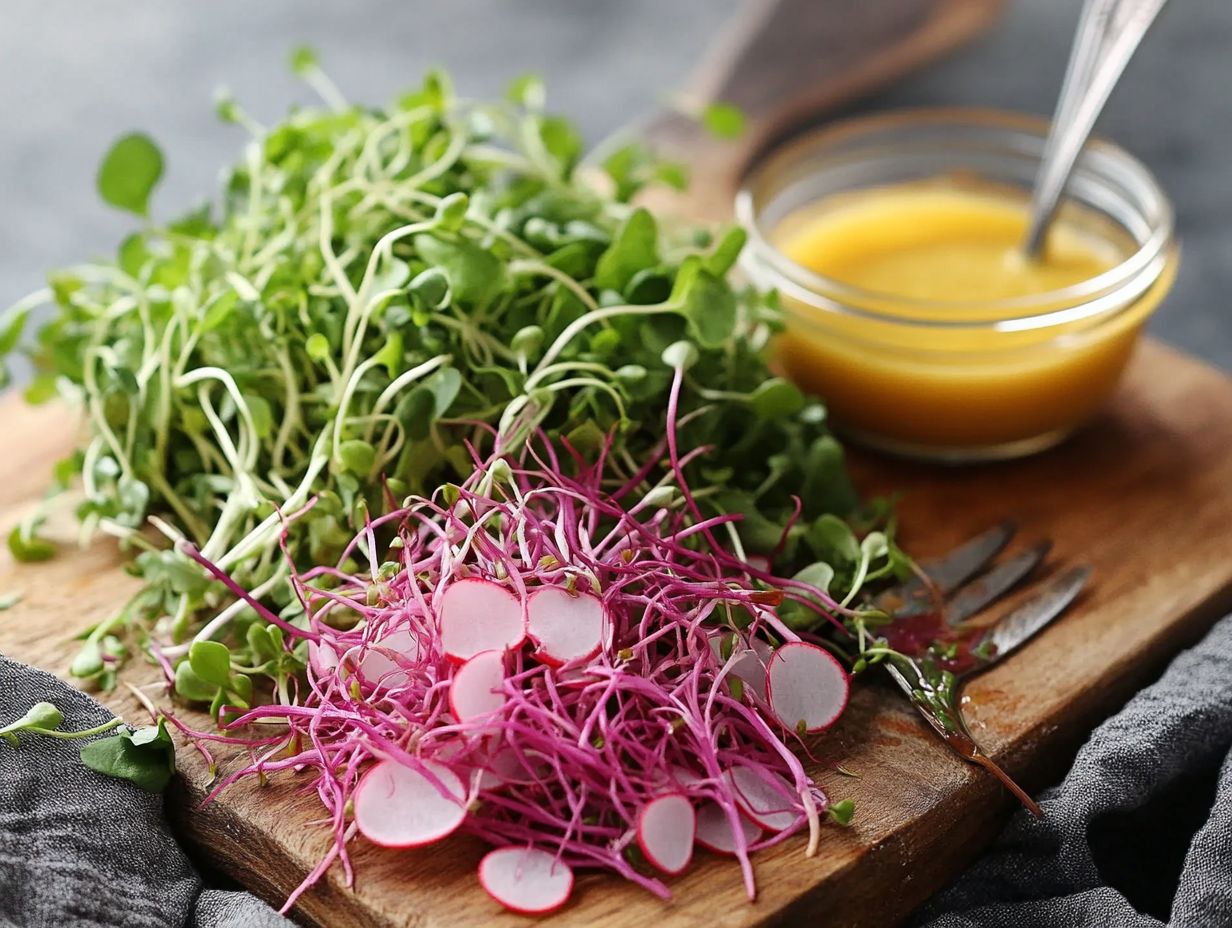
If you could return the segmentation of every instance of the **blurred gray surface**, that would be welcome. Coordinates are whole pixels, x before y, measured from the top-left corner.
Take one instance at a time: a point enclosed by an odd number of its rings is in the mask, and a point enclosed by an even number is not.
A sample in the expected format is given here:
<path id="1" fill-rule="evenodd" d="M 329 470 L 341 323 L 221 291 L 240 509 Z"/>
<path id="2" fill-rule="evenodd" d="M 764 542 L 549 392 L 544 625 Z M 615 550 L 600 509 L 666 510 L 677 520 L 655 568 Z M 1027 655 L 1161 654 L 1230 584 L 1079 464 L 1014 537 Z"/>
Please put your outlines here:
<path id="1" fill-rule="evenodd" d="M 465 93 L 496 94 L 510 77 L 530 69 L 546 75 L 552 107 L 575 118 L 591 141 L 648 110 L 681 81 L 740 0 L 367 0 L 346 4 L 324 0 L 231 0 L 174 4 L 149 0 L 7 0 L 0 15 L 0 207 L 0 306 L 41 285 L 43 272 L 58 264 L 110 252 L 131 222 L 100 204 L 92 188 L 97 161 L 115 135 L 137 127 L 152 132 L 167 153 L 168 171 L 154 207 L 163 216 L 211 193 L 219 169 L 237 154 L 242 134 L 215 121 L 211 101 L 214 88 L 225 84 L 258 119 L 275 120 L 291 102 L 312 98 L 284 67 L 289 47 L 305 41 L 320 48 L 325 66 L 345 92 L 366 102 L 387 99 L 434 63 L 448 66 Z M 1232 0 L 1174 0 L 1132 64 L 1097 130 L 1128 147 L 1156 172 L 1177 206 L 1185 257 L 1176 290 L 1153 324 L 1156 333 L 1224 367 L 1232 367 L 1232 326 L 1224 317 L 1225 295 L 1232 291 L 1232 184 L 1226 169 L 1232 133 Z M 1048 113 L 1056 96 L 1079 0 L 1015 0 L 1006 17 L 985 39 L 862 106 L 964 103 Z"/>

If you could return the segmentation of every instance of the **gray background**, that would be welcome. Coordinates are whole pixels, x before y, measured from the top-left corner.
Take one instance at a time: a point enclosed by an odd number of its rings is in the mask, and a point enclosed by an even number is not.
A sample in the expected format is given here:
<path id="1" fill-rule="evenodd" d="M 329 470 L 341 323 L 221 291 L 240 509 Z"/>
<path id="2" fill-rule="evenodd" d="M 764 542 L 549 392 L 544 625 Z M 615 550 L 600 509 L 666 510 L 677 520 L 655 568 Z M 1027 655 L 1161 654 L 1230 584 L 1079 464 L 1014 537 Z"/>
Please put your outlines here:
<path id="1" fill-rule="evenodd" d="M 0 306 L 39 286 L 48 267 L 110 251 L 131 223 L 100 204 L 92 187 L 97 161 L 115 135 L 136 127 L 152 132 L 167 153 L 168 172 L 154 207 L 163 216 L 211 193 L 219 168 L 236 157 L 240 131 L 216 122 L 211 104 L 213 89 L 225 84 L 258 119 L 274 120 L 293 102 L 312 98 L 284 67 L 288 48 L 302 41 L 318 46 L 329 73 L 352 98 L 379 102 L 417 79 L 429 64 L 445 64 L 466 93 L 496 94 L 510 77 L 529 69 L 545 74 L 553 108 L 575 117 L 591 141 L 655 106 L 665 93 L 678 86 L 740 0 L 315 0 L 220 0 L 192 3 L 139 0 L 6 0 L 0 16 L 0 206 Z M 1185 253 L 1175 293 L 1153 321 L 1156 333 L 1225 367 L 1232 367 L 1232 327 L 1224 319 L 1225 296 L 1232 291 L 1232 183 L 1225 170 L 1232 139 L 1232 1 L 1174 0 L 1142 48 L 1107 110 L 1099 130 L 1136 153 L 1156 172 L 1176 204 Z M 1016 0 L 989 36 L 861 106 L 868 109 L 922 103 L 968 103 L 1048 113 L 1056 96 L 1079 0 Z"/>

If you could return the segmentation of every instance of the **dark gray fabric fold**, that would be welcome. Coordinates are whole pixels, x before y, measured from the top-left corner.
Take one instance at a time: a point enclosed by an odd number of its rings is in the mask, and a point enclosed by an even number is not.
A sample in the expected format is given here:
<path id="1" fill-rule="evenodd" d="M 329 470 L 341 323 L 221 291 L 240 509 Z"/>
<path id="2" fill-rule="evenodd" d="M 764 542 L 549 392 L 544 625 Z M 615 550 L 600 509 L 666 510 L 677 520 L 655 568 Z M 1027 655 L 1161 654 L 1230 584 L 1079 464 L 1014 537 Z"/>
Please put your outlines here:
<path id="1" fill-rule="evenodd" d="M 145 793 L 131 783 L 102 776 L 81 765 L 78 742 L 26 736 L 18 749 L 0 741 L 0 926 L 30 928 L 281 928 L 290 923 L 250 894 L 207 890 L 167 827 L 162 797 Z M 92 699 L 47 674 L 0 656 L 0 718 L 9 723 L 40 701 L 54 702 L 64 714 L 66 730 L 90 728 L 108 720 L 112 714 Z"/>
<path id="2" fill-rule="evenodd" d="M 1095 730 L 1063 782 L 1042 796 L 1043 821 L 1019 812 L 990 851 L 918 913 L 914 924 L 931 928 L 1110 928 L 1170 925 L 1180 928 L 1228 928 L 1232 921 L 1232 619 L 1220 622 L 1199 645 L 1178 657 L 1159 681 L 1136 695 L 1123 710 Z"/>

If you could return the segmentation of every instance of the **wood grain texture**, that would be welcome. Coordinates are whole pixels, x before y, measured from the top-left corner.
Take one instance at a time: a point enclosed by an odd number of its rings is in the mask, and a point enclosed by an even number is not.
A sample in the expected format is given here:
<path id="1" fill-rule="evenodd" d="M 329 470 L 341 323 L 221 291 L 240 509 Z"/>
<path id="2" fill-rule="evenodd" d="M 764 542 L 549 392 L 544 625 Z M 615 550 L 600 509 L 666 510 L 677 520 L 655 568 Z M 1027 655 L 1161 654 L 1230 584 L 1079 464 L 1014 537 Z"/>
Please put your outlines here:
<path id="1" fill-rule="evenodd" d="M 1226 489 L 1232 484 L 1232 381 L 1210 368 L 1149 340 L 1142 347 L 1114 404 L 1093 426 L 1062 447 L 1033 459 L 973 469 L 933 469 L 856 454 L 852 464 L 863 491 L 902 490 L 903 542 L 919 556 L 937 553 L 1007 515 L 1019 519 L 1021 544 L 1044 535 L 1054 539 L 1053 569 L 1081 561 L 1094 566 L 1093 585 L 1062 621 L 968 688 L 973 727 L 992 755 L 1031 788 L 1043 786 L 1063 770 L 1087 732 L 1232 604 L 1232 518 Z M 875 684 L 860 688 L 841 724 L 815 742 L 817 778 L 836 797 L 854 797 L 860 810 L 851 829 L 828 828 L 819 856 L 807 859 L 799 839 L 756 856 L 760 899 L 748 905 L 734 862 L 701 853 L 689 873 L 671 882 L 676 899 L 667 905 L 609 876 L 584 875 L 571 904 L 546 923 L 610 928 L 649 924 L 741 926 L 790 923 L 844 926 L 892 925 L 956 873 L 995 833 L 1013 804 L 989 777 L 953 759 L 893 692 Z M 206 764 L 189 748 L 180 752 L 182 779 L 168 802 L 173 815 L 199 853 L 270 901 L 279 902 L 320 859 L 328 840 L 311 823 L 321 812 L 292 776 L 264 788 L 244 783 L 204 808 L 196 807 L 206 785 Z M 482 850 L 475 841 L 453 838 L 436 848 L 392 853 L 355 841 L 356 887 L 347 891 L 337 868 L 303 899 L 296 916 L 307 922 L 332 926 L 439 926 L 524 924 L 483 895 L 473 875 Z M 0 591 L 24 593 L 23 601 L 0 617 L 0 652 L 65 675 L 75 632 L 110 613 L 133 587 L 106 541 L 46 563 L 20 566 L 0 554 Z M 7 527 L 37 500 L 49 463 L 68 446 L 72 423 L 58 413 L 25 409 L 10 396 L 0 408 L 10 453 L 0 464 L 0 526 Z M 133 698 L 117 692 L 108 701 L 127 718 L 140 718 Z M 836 763 L 862 774 L 856 780 L 835 773 Z M 137 666 L 129 679 L 152 678 Z"/>

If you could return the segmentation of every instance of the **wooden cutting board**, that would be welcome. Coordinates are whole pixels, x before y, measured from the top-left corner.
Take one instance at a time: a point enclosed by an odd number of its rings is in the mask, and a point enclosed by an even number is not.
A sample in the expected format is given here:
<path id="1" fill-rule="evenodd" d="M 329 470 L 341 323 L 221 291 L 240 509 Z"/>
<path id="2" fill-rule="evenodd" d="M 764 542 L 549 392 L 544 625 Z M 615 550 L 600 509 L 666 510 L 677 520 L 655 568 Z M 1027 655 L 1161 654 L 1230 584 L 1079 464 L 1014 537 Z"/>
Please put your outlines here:
<path id="1" fill-rule="evenodd" d="M 1085 734 L 1232 605 L 1232 379 L 1155 342 L 1144 342 L 1113 405 L 1093 426 L 1065 445 L 1034 459 L 974 469 L 934 469 L 857 455 L 852 462 L 861 488 L 870 493 L 902 490 L 903 543 L 919 556 L 937 553 L 1009 515 L 1020 521 L 1023 542 L 1046 536 L 1055 540 L 1052 569 L 1084 561 L 1095 568 L 1091 588 L 1054 627 L 968 688 L 973 728 L 993 756 L 1032 790 L 1048 783 L 1066 767 Z M 837 727 L 816 741 L 815 775 L 835 798 L 855 798 L 859 811 L 851 829 L 827 828 L 819 856 L 806 859 L 801 838 L 755 856 L 760 898 L 748 905 L 735 863 L 701 852 L 688 874 L 670 882 L 676 898 L 668 905 L 610 876 L 584 875 L 571 904 L 547 923 L 619 928 L 650 924 L 747 926 L 782 922 L 842 926 L 891 926 L 958 872 L 1000 828 L 1013 803 L 988 776 L 953 759 L 890 688 L 862 686 Z M 320 809 L 288 779 L 264 788 L 242 784 L 210 806 L 194 808 L 206 784 L 206 766 L 192 750 L 180 751 L 182 780 L 167 803 L 182 832 L 204 857 L 267 899 L 280 902 L 325 852 L 326 840 L 310 823 Z M 412 926 L 511 925 L 527 921 L 504 912 L 479 889 L 473 873 L 483 849 L 474 840 L 452 839 L 437 848 L 393 853 L 356 842 L 357 887 L 347 892 L 337 871 L 303 899 L 298 916 L 328 926 Z M 0 592 L 23 593 L 22 602 L 0 616 L 0 652 L 65 675 L 74 633 L 117 607 L 133 587 L 112 547 L 104 542 L 40 565 L 18 565 L 0 554 Z M 14 523 L 40 496 L 48 466 L 68 448 L 69 421 L 23 407 L 11 396 L 0 407 L 8 451 L 0 464 L 0 528 Z M 142 718 L 132 698 L 116 693 L 105 700 L 128 719 Z M 0 717 L 15 716 L 28 707 L 7 705 L 0 693 Z M 836 774 L 837 763 L 862 775 L 858 780 Z M 129 679 L 153 679 L 138 665 Z"/>
<path id="2" fill-rule="evenodd" d="M 1061 773 L 1088 731 L 1232 604 L 1232 515 L 1226 493 L 1232 482 L 1232 382 L 1221 373 L 1149 340 L 1143 345 L 1114 404 L 1095 425 L 1061 448 L 1029 460 L 974 469 L 933 469 L 853 453 L 856 480 L 867 494 L 902 490 L 902 541 L 917 556 L 936 554 L 1009 515 L 1019 520 L 1024 543 L 1047 535 L 1054 540 L 1053 569 L 1083 561 L 1096 569 L 1091 588 L 1056 626 L 969 688 L 974 729 L 994 757 L 1033 789 Z M 834 797 L 856 799 L 860 811 L 851 829 L 828 828 L 818 857 L 805 858 L 802 839 L 756 855 L 759 900 L 749 905 L 733 862 L 701 853 L 689 873 L 671 882 L 675 897 L 668 905 L 607 875 L 583 875 L 573 900 L 549 924 L 603 926 L 812 924 L 891 926 L 959 871 L 998 830 L 1013 804 L 991 779 L 953 759 L 893 692 L 873 684 L 859 690 L 841 724 L 816 742 L 815 775 Z M 866 4 L 786 0 L 757 4 L 705 69 L 695 90 L 700 99 L 731 99 L 758 114 L 745 141 L 724 145 L 699 137 L 686 123 L 669 114 L 653 121 L 654 138 L 691 156 L 700 195 L 690 206 L 696 212 L 721 213 L 743 162 L 794 117 L 884 82 L 977 30 L 998 6 L 989 0 L 883 0 Z M 266 898 L 278 904 L 326 852 L 327 839 L 312 823 L 321 809 L 290 780 L 238 787 L 201 809 L 207 767 L 192 750 L 180 751 L 181 774 L 167 807 L 198 854 Z M 474 841 L 453 838 L 439 848 L 394 853 L 355 842 L 356 888 L 347 891 L 336 869 L 302 901 L 295 914 L 303 921 L 330 926 L 439 926 L 524 924 L 482 894 L 473 875 L 483 849 Z M 41 565 L 17 565 L 0 553 L 0 593 L 21 593 L 22 602 L 0 616 L 0 652 L 66 676 L 75 632 L 112 612 L 134 589 L 111 545 L 102 542 Z M 0 529 L 15 523 L 40 498 L 52 462 L 68 449 L 72 424 L 62 412 L 26 409 L 11 396 L 0 404 L 6 440 L 0 463 Z M 142 718 L 134 698 L 118 692 L 105 698 L 125 718 Z M 783 68 L 785 56 L 819 51 L 798 69 Z M 0 696 L 0 719 L 24 712 Z M 127 679 L 146 683 L 154 676 L 137 664 Z M 781 82 L 784 74 L 810 91 L 802 98 Z M 835 773 L 839 764 L 862 775 L 856 780 Z"/>

